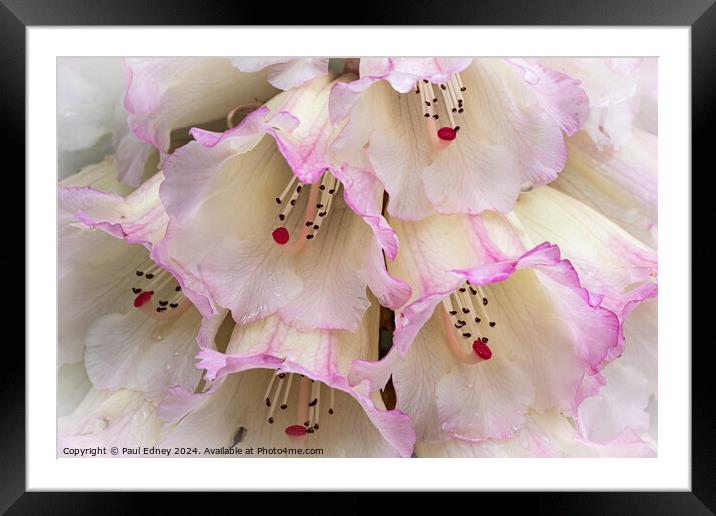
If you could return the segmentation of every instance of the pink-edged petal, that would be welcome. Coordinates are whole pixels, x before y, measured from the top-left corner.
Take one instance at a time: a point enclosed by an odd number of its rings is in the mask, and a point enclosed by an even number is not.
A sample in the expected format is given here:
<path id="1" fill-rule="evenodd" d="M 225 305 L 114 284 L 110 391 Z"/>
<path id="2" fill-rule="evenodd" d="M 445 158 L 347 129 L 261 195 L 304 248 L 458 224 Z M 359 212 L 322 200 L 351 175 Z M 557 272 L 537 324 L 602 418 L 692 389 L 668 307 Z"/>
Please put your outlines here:
<path id="1" fill-rule="evenodd" d="M 231 59 L 232 64 L 242 71 L 247 72 L 256 72 L 267 67 L 267 81 L 280 90 L 287 90 L 299 86 L 319 76 L 328 74 L 329 58 L 240 58 L 236 57 Z"/>
<path id="2" fill-rule="evenodd" d="M 293 90 L 288 91 L 272 100 L 267 105 L 274 113 L 288 115 L 299 122 L 289 130 L 279 127 L 271 132 L 280 150 L 296 176 L 304 183 L 312 183 L 318 180 L 326 169 L 332 168 L 333 163 L 329 155 L 329 146 L 338 131 L 329 121 L 329 97 L 333 83 L 330 76 L 322 75 Z"/>
<path id="3" fill-rule="evenodd" d="M 539 59 L 540 63 L 580 81 L 589 99 L 590 113 L 584 128 L 599 149 L 609 147 L 617 149 L 626 144 L 631 137 L 632 125 L 637 105 L 637 89 L 639 74 L 632 61 L 620 64 L 615 61 L 601 58 L 566 59 L 562 58 Z M 631 73 L 625 73 L 631 69 Z"/>
<path id="4" fill-rule="evenodd" d="M 196 310 L 189 310 L 170 325 L 165 322 L 147 318 L 144 314 L 136 311 L 125 314 L 110 314 L 99 319 L 88 329 L 85 359 L 88 374 L 95 387 L 102 389 L 128 389 L 143 392 L 147 399 L 157 402 L 163 398 L 168 388 L 178 385 L 188 389 L 195 389 L 202 372 L 195 367 L 194 356 L 197 350 L 196 339 L 200 318 Z"/>
<path id="5" fill-rule="evenodd" d="M 140 243 L 150 248 L 163 237 L 168 221 L 167 215 L 159 199 L 159 188 L 164 178 L 163 173 L 157 173 L 136 190 L 124 198 L 117 194 L 101 192 L 90 187 L 60 187 L 60 202 L 78 219 L 88 227 L 100 229 L 115 237 L 131 243 Z"/>
<path id="6" fill-rule="evenodd" d="M 164 173 L 168 178 L 161 187 L 161 199 L 170 217 L 181 224 L 193 218 L 215 185 L 215 178 L 230 159 L 252 150 L 262 139 L 267 128 L 266 119 L 269 115 L 268 108 L 260 108 L 247 116 L 238 126 L 223 133 L 216 133 L 193 128 L 192 133 L 197 143 L 191 143 L 177 150 L 165 164 Z"/>
<path id="7" fill-rule="evenodd" d="M 581 433 L 589 438 L 602 441 L 612 439 L 629 428 L 641 435 L 649 432 L 653 424 L 649 409 L 651 404 L 656 402 L 658 396 L 657 373 L 657 299 L 649 299 L 640 304 L 629 313 L 624 324 L 625 348 L 622 356 L 605 367 L 603 371 L 606 383 L 596 396 L 586 399 L 579 409 L 579 421 Z"/>
<path id="8" fill-rule="evenodd" d="M 434 83 L 445 83 L 456 73 L 462 71 L 472 63 L 472 58 L 365 58 L 360 60 L 360 78 L 368 77 L 386 79 L 397 92 L 404 93 L 410 91 L 418 80 L 427 80 Z"/>
<path id="9" fill-rule="evenodd" d="M 338 82 L 333 85 L 329 99 L 329 114 L 330 120 L 333 125 L 337 125 L 351 110 L 354 105 L 359 101 L 361 94 L 381 79 L 377 78 L 368 77 L 348 82 Z"/>
<path id="10" fill-rule="evenodd" d="M 344 166 L 340 171 L 333 171 L 334 175 L 341 181 L 344 191 L 343 197 L 346 203 L 354 213 L 359 214 L 371 228 L 377 241 L 390 260 L 394 260 L 398 250 L 398 242 L 395 232 L 382 215 L 383 187 L 369 171 Z"/>
<path id="11" fill-rule="evenodd" d="M 228 340 L 233 329 L 233 325 L 229 320 L 228 310 L 222 310 L 215 316 L 202 319 L 196 339 L 198 345 L 200 349 L 225 349 Z"/>
<path id="12" fill-rule="evenodd" d="M 537 94 L 537 100 L 545 111 L 569 137 L 583 126 L 589 114 L 589 101 L 579 81 L 555 70 L 542 66 L 534 60 L 520 59 L 512 59 L 508 61 L 521 70 L 527 83 L 534 87 Z"/>
<path id="13" fill-rule="evenodd" d="M 116 152 L 115 165 L 119 179 L 128 185 L 134 187 L 138 187 L 141 183 L 144 176 L 148 160 L 155 150 L 152 146 L 138 139 L 132 134 L 126 134 L 119 141 Z"/>
<path id="14" fill-rule="evenodd" d="M 275 94 L 276 90 L 268 84 L 264 73 L 243 73 L 233 66 L 228 58 L 129 58 L 125 60 L 127 83 L 124 104 L 130 114 L 128 120 L 130 128 L 137 138 L 158 148 L 164 157 L 169 150 L 170 134 L 172 130 L 224 118 L 233 109 L 237 106 L 256 102 L 257 97 L 263 101 Z"/>
<path id="15" fill-rule="evenodd" d="M 577 270 L 584 285 L 590 292 L 604 296 L 604 304 L 619 313 L 618 306 L 631 295 L 630 290 L 635 284 L 650 282 L 656 278 L 658 267 L 656 253 L 638 241 L 607 218 L 575 199 L 549 187 L 544 187 L 522 196 L 514 211 L 514 217 L 518 222 L 517 227 L 525 242 L 535 242 L 548 241 L 558 245 Z"/>

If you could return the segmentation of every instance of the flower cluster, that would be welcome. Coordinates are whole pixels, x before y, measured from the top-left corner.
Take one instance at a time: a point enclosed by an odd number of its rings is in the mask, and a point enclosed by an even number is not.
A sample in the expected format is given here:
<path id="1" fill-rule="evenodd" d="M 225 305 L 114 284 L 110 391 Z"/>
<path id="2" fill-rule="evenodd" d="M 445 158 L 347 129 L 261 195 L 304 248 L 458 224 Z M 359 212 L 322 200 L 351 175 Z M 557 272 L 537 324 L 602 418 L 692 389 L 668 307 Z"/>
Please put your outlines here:
<path id="1" fill-rule="evenodd" d="M 72 159 L 103 142 L 104 159 L 62 179 L 59 190 L 59 446 L 170 446 L 191 449 L 273 446 L 322 448 L 324 457 L 451 456 L 489 457 L 652 456 L 656 453 L 656 368 L 657 222 L 655 61 L 636 59 L 367 58 L 363 59 L 191 58 L 135 58 L 116 61 L 59 60 L 60 167 L 72 171 Z"/>

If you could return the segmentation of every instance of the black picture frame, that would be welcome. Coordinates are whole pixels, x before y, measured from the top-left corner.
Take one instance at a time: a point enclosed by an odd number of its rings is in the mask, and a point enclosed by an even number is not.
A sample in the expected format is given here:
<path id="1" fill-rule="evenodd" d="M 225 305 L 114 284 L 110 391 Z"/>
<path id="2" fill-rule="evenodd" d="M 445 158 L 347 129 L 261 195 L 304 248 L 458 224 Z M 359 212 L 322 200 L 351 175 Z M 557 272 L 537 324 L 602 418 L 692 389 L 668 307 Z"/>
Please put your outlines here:
<path id="1" fill-rule="evenodd" d="M 527 2 L 512 0 L 453 1 L 436 8 L 434 2 L 418 1 L 367 2 L 346 4 L 349 15 L 334 3 L 302 3 L 292 7 L 284 3 L 278 9 L 268 3 L 252 5 L 234 1 L 158 0 L 151 1 L 61 0 L 0 0 L 0 71 L 0 101 L 4 148 L 18 158 L 14 166 L 5 168 L 6 189 L 13 178 L 24 193 L 24 171 L 25 83 L 25 28 L 31 26 L 94 25 L 192 25 L 303 24 L 307 25 L 344 23 L 379 25 L 470 25 L 691 26 L 692 63 L 692 116 L 692 169 L 703 163 L 704 175 L 713 169 L 713 164 L 706 165 L 707 151 L 713 146 L 708 128 L 714 119 L 716 72 L 716 8 L 713 0 L 670 1 L 664 0 L 534 0 Z M 692 347 L 692 491 L 686 492 L 546 493 L 479 494 L 481 509 L 498 502 L 501 514 L 527 502 L 536 514 L 628 514 L 632 515 L 713 514 L 716 509 L 716 417 L 716 404 L 711 397 L 716 388 L 709 355 L 710 339 Z M 123 514 L 140 512 L 151 507 L 148 499 L 158 496 L 147 493 L 25 493 L 25 353 L 17 338 L 6 340 L 2 355 L 6 366 L 0 376 L 1 395 L 0 426 L 0 513 L 24 515 L 49 514 Z M 206 503 L 193 502 L 183 493 L 172 493 L 161 497 L 167 514 L 175 504 L 181 514 L 206 508 Z M 1 256 L 8 277 L 19 280 L 18 252 Z M 349 494 L 355 502 L 343 500 L 336 502 L 345 507 L 361 503 L 361 495 Z M 335 507 L 330 494 L 322 494 L 321 506 Z M 14 202 L 22 203 L 23 196 L 15 189 Z M 7 311 L 5 324 L 11 327 L 11 313 Z M 25 212 L 18 205 L 13 213 Z M 248 507 L 249 502 L 244 498 L 241 506 Z M 19 296 L 13 293 L 15 307 Z M 250 500 L 260 504 L 267 500 Z M 26 239 L 24 234 L 15 243 Z"/>

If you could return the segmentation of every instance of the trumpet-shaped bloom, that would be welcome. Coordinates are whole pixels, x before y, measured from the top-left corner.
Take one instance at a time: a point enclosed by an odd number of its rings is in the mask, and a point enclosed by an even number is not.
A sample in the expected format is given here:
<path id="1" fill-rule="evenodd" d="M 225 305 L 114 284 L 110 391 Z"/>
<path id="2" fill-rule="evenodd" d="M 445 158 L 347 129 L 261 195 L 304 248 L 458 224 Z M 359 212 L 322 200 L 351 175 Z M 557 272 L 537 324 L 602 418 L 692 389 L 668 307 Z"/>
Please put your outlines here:
<path id="1" fill-rule="evenodd" d="M 571 135 L 582 126 L 588 112 L 588 102 L 579 82 L 559 72 L 535 64 L 528 72 L 511 62 L 497 59 L 406 59 L 361 59 L 360 80 L 335 84 L 330 101 L 331 118 L 334 123 L 349 118 L 342 135 L 334 144 L 335 160 L 340 164 L 371 170 L 384 186 L 390 197 L 388 212 L 393 216 L 404 219 L 419 219 L 434 213 L 478 213 L 490 209 L 506 212 L 513 207 L 520 190 L 553 181 L 565 165 L 566 151 L 563 134 Z"/>
<path id="2" fill-rule="evenodd" d="M 392 376 L 400 409 L 411 415 L 420 441 L 433 442 L 450 438 L 476 443 L 491 440 L 503 441 L 514 438 L 528 422 L 530 412 L 557 411 L 576 418 L 583 400 L 596 394 L 605 381 L 601 369 L 624 351 L 622 320 L 641 300 L 655 296 L 655 260 L 648 250 L 604 217 L 562 194 L 545 187 L 524 196 L 507 217 L 489 212 L 480 217 L 434 217 L 417 222 L 391 220 L 403 244 L 391 271 L 404 278 L 414 289 L 413 299 L 396 315 L 393 350 L 379 363 L 356 363 L 350 379 L 356 381 L 367 379 L 380 387 Z"/>
<path id="3" fill-rule="evenodd" d="M 199 393 L 176 388 L 159 407 L 157 412 L 170 425 L 159 444 L 169 446 L 231 447 L 235 445 L 244 446 L 322 448 L 326 456 L 410 456 L 416 438 L 407 416 L 396 410 L 386 410 L 378 392 L 365 385 L 349 386 L 346 376 L 352 360 L 377 358 L 377 305 L 373 304 L 356 333 L 332 330 L 320 330 L 304 333 L 286 325 L 275 316 L 244 326 L 236 326 L 224 354 L 208 346 L 200 352 L 198 366 L 206 370 L 207 389 Z"/>
<path id="4" fill-rule="evenodd" d="M 77 362 L 83 359 L 88 376 L 97 389 L 128 389 L 141 392 L 150 401 L 159 402 L 169 387 L 180 385 L 193 389 L 199 381 L 200 371 L 195 368 L 193 358 L 197 350 L 195 342 L 201 319 L 200 315 L 183 293 L 177 281 L 149 257 L 152 246 L 166 228 L 166 219 L 158 206 L 158 188 L 162 178 L 160 173 L 126 197 L 98 189 L 116 184 L 110 159 L 96 166 L 88 168 L 73 183 L 89 182 L 92 186 L 70 186 L 66 181 L 60 191 L 61 219 L 63 224 L 60 236 L 60 302 L 65 306 L 60 325 L 60 364 Z"/>
<path id="5" fill-rule="evenodd" d="M 230 308 L 236 321 L 243 324 L 276 313 L 286 322 L 304 328 L 355 329 L 368 305 L 366 285 L 385 306 L 398 307 L 408 298 L 409 288 L 386 272 L 382 249 L 390 257 L 396 256 L 397 244 L 394 233 L 380 213 L 382 190 L 373 177 L 356 170 L 328 170 L 327 141 L 333 133 L 326 110 L 331 78 L 319 77 L 299 88 L 281 94 L 245 118 L 240 125 L 221 133 L 193 130 L 196 140 L 176 150 L 164 165 L 165 178 L 159 192 L 170 221 L 166 235 L 156 248 L 156 257 L 179 277 L 185 292 L 207 318 L 224 308 Z"/>

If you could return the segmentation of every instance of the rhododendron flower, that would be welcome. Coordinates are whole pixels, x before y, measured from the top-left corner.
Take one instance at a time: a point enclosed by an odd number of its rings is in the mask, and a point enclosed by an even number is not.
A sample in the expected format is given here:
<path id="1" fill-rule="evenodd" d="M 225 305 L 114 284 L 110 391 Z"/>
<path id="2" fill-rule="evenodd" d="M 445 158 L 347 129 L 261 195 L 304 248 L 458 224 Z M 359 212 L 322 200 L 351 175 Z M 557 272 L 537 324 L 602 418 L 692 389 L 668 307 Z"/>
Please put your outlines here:
<path id="1" fill-rule="evenodd" d="M 100 191 L 98 187 L 111 187 L 114 180 L 111 158 L 78 174 L 92 186 L 75 187 L 65 182 L 60 192 L 61 210 L 64 227 L 60 235 L 61 272 L 60 285 L 60 301 L 65 307 L 60 325 L 60 364 L 76 362 L 83 359 L 87 375 L 97 389 L 129 389 L 142 392 L 147 399 L 154 402 L 160 401 L 169 387 L 178 385 L 195 388 L 202 373 L 194 365 L 194 356 L 198 350 L 195 342 L 201 319 L 198 312 L 182 293 L 178 281 L 149 258 L 153 234 L 141 229 L 146 206 L 151 204 L 151 196 L 157 197 L 160 175 L 124 198 L 115 193 Z M 92 219 L 108 209 L 114 210 L 125 226 L 115 226 Z M 64 252 L 70 246 L 72 253 Z"/>
<path id="2" fill-rule="evenodd" d="M 577 418 L 582 401 L 596 394 L 605 381 L 600 371 L 624 351 L 623 320 L 636 304 L 655 295 L 656 260 L 652 252 L 604 217 L 566 195 L 544 187 L 523 196 L 508 217 L 489 212 L 480 217 L 436 216 L 418 222 L 391 220 L 403 244 L 395 262 L 388 267 L 414 287 L 413 299 L 397 313 L 393 350 L 379 363 L 357 363 L 351 375 L 353 381 L 369 380 L 376 388 L 386 384 L 391 374 L 398 400 L 397 407 L 411 415 L 420 443 L 455 439 L 467 442 L 504 441 L 517 437 L 533 415 L 553 411 Z M 622 428 L 623 432 L 639 436 L 633 428 Z"/>
<path id="3" fill-rule="evenodd" d="M 340 164 L 371 170 L 382 183 L 390 196 L 387 212 L 400 219 L 419 219 L 434 213 L 479 213 L 488 209 L 507 211 L 514 205 L 519 192 L 554 180 L 564 166 L 567 155 L 563 134 L 571 135 L 581 127 L 588 114 L 588 102 L 579 82 L 566 75 L 536 64 L 527 72 L 522 67 L 501 59 L 402 59 L 360 59 L 360 80 L 336 84 L 331 95 L 331 120 L 335 123 L 349 117 L 342 137 L 336 142 L 336 158 Z M 366 145 L 365 155 L 354 152 Z"/>
<path id="4" fill-rule="evenodd" d="M 196 140 L 176 150 L 165 162 L 164 173 L 166 177 L 160 189 L 161 201 L 170 219 L 166 235 L 156 247 L 156 258 L 178 276 L 185 292 L 207 318 L 228 307 L 237 323 L 245 323 L 276 313 L 286 322 L 302 328 L 356 329 L 367 306 L 366 285 L 385 306 L 396 308 L 403 304 L 409 293 L 407 286 L 387 274 L 382 250 L 392 259 L 397 250 L 396 238 L 380 212 L 383 191 L 370 175 L 354 171 L 329 171 L 326 150 L 333 128 L 328 122 L 327 101 L 331 86 L 330 77 L 322 76 L 290 92 L 279 94 L 265 106 L 251 113 L 237 126 L 222 133 L 192 130 Z"/>
<path id="5" fill-rule="evenodd" d="M 345 377 L 354 359 L 377 359 L 377 304 L 373 303 L 357 332 L 322 330 L 303 333 L 272 317 L 248 325 L 235 327 L 225 353 L 215 350 L 212 342 L 204 343 L 198 366 L 205 369 L 208 388 L 199 393 L 175 387 L 158 408 L 158 414 L 171 424 L 159 444 L 175 447 L 204 447 L 229 448 L 235 445 L 244 446 L 322 448 L 327 455 L 356 457 L 410 456 L 416 437 L 407 416 L 396 410 L 386 410 L 379 393 L 363 385 L 351 386 Z"/>

